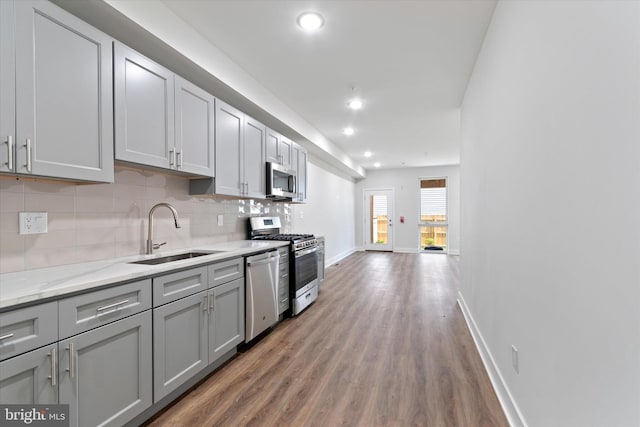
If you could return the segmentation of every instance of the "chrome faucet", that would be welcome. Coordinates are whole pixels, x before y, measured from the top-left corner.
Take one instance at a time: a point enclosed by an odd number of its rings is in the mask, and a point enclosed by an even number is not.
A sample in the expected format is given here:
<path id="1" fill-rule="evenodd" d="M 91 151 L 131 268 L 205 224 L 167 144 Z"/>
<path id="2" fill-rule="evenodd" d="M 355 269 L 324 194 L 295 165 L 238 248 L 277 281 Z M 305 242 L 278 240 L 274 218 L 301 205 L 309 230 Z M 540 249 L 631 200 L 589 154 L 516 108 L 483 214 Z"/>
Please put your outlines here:
<path id="1" fill-rule="evenodd" d="M 167 203 L 158 203 L 152 207 L 149 213 L 148 220 L 148 237 L 147 241 L 146 250 L 147 254 L 152 254 L 154 249 L 158 249 L 158 248 L 163 245 L 167 243 L 165 242 L 158 244 L 154 244 L 152 239 L 153 227 L 153 214 L 156 208 L 163 206 L 168 208 L 172 213 L 174 219 L 175 227 L 180 229 L 181 227 L 178 221 L 178 213 L 174 207 Z"/>

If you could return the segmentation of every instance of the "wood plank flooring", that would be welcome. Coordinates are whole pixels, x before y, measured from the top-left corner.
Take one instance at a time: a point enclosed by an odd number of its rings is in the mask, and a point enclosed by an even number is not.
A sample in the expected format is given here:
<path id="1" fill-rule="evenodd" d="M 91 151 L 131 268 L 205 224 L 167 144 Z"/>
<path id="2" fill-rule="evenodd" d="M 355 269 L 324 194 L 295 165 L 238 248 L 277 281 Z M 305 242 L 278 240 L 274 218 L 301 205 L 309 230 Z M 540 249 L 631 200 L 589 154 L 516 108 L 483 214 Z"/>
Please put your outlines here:
<path id="1" fill-rule="evenodd" d="M 297 318 L 285 320 L 247 352 L 240 354 L 165 411 L 148 422 L 150 426 L 498 426 L 508 426 L 457 304 L 458 258 L 437 254 L 410 254 L 358 252 L 329 268 L 318 300 Z"/>

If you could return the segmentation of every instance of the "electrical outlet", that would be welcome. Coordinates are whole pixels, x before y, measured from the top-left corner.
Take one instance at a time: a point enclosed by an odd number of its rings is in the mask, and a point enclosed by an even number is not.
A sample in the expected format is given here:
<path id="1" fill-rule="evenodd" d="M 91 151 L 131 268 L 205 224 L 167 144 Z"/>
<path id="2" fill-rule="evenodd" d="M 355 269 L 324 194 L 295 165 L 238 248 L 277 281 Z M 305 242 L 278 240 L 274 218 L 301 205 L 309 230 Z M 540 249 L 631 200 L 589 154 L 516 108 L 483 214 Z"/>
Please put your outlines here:
<path id="1" fill-rule="evenodd" d="M 48 216 L 47 212 L 19 212 L 19 234 L 39 234 L 48 232 Z"/>
<path id="2" fill-rule="evenodd" d="M 513 345 L 511 346 L 512 354 L 512 365 L 516 373 L 519 374 L 519 366 L 518 353 L 518 349 Z"/>
<path id="3" fill-rule="evenodd" d="M 220 214 L 218 215 L 217 216 L 217 225 L 219 226 L 223 226 L 223 216 L 224 215 Z"/>

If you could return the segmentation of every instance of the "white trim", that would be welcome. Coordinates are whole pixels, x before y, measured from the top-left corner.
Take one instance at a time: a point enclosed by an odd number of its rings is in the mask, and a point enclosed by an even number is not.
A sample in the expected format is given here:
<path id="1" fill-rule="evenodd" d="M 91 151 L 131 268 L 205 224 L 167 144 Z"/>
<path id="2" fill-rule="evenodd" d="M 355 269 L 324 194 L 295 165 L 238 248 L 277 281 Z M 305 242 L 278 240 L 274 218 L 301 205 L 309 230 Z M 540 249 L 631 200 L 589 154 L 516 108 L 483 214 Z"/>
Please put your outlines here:
<path id="1" fill-rule="evenodd" d="M 485 341 L 472 316 L 460 291 L 458 291 L 458 304 L 464 316 L 468 329 L 471 334 L 475 344 L 501 406 L 511 427 L 527 427 L 527 424 L 523 416 L 511 394 Z"/>
<path id="2" fill-rule="evenodd" d="M 366 250 L 369 238 L 369 231 L 366 226 L 368 213 L 368 206 L 366 198 L 366 192 L 377 191 L 387 191 L 391 192 L 391 212 L 388 214 L 392 222 L 391 227 L 391 238 L 389 244 L 391 248 L 385 249 L 380 249 L 380 251 L 384 251 L 393 252 L 395 245 L 395 188 L 390 187 L 388 188 L 362 188 L 362 195 L 363 207 L 362 218 L 363 222 L 362 227 L 363 232 L 362 236 L 363 240 L 362 242 L 364 250 Z M 378 250 L 373 248 L 370 250 Z"/>
<path id="3" fill-rule="evenodd" d="M 419 253 L 419 250 L 415 248 L 396 248 L 392 251 L 395 253 Z"/>
<path id="4" fill-rule="evenodd" d="M 460 251 L 458 250 L 449 250 L 448 252 L 448 256 L 449 255 L 459 256 L 460 255 Z"/>
<path id="5" fill-rule="evenodd" d="M 337 255 L 327 260 L 325 260 L 325 266 L 330 266 L 336 263 L 349 256 L 358 250 L 358 248 L 353 248 L 349 250 L 348 250 Z"/>

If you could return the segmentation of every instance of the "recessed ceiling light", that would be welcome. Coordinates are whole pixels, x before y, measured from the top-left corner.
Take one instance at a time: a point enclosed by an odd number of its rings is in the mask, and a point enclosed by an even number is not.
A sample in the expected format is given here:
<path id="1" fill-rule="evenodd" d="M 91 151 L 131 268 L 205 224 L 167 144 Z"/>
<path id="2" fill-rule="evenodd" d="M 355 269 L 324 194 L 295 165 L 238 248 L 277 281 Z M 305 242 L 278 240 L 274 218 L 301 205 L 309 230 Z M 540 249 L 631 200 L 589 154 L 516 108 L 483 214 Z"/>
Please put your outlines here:
<path id="1" fill-rule="evenodd" d="M 374 167 L 378 168 L 382 165 L 378 162 L 376 162 L 375 164 L 374 162 Z"/>
<path id="2" fill-rule="evenodd" d="M 297 22 L 299 26 L 303 29 L 307 31 L 313 31 L 317 30 L 323 26 L 324 22 L 323 17 L 319 14 L 315 12 L 305 12 L 298 17 Z"/>
<path id="3" fill-rule="evenodd" d="M 358 110 L 362 108 L 363 106 L 363 101 L 357 98 L 355 98 L 351 100 L 348 102 L 349 109 L 350 108 L 354 110 Z"/>
<path id="4" fill-rule="evenodd" d="M 367 150 L 364 154 L 365 157 L 368 158 L 372 156 L 372 152 L 368 151 Z"/>
<path id="5" fill-rule="evenodd" d="M 348 127 L 344 129 L 343 132 L 345 135 L 350 136 L 354 134 L 355 130 L 353 128 L 349 127 Z"/>

